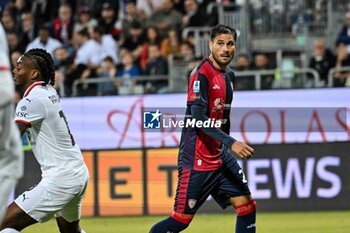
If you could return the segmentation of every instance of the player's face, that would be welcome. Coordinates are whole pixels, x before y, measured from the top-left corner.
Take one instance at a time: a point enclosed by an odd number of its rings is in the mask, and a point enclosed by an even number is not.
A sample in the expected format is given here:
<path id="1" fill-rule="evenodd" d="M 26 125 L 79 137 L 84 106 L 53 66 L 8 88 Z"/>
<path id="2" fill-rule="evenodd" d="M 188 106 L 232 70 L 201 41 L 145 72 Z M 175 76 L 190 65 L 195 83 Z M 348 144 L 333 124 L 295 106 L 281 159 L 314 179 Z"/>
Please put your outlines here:
<path id="1" fill-rule="evenodd" d="M 24 86 L 32 82 L 37 78 L 38 74 L 38 72 L 35 68 L 35 66 L 32 61 L 28 58 L 22 55 L 18 60 L 16 66 L 13 70 L 14 81 L 16 86 Z"/>
<path id="2" fill-rule="evenodd" d="M 211 41 L 210 42 L 210 47 L 211 53 L 215 63 L 222 69 L 225 69 L 227 65 L 231 62 L 234 56 L 235 51 L 236 47 L 236 43 L 233 36 L 230 34 L 221 34 L 216 37 Z"/>

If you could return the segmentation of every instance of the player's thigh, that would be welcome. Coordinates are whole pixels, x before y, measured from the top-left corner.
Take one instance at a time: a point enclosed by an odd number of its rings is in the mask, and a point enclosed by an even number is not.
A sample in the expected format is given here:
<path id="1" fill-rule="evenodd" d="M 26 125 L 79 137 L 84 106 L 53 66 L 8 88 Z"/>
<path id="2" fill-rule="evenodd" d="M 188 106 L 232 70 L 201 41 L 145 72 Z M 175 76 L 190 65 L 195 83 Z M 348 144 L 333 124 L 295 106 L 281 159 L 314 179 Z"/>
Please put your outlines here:
<path id="1" fill-rule="evenodd" d="M 0 223 L 1 223 L 5 213 L 8 202 L 8 198 L 9 198 L 11 192 L 13 191 L 17 181 L 16 179 L 6 176 L 4 176 L 0 175 L 0 182 L 1 186 L 0 191 Z"/>
<path id="2" fill-rule="evenodd" d="M 248 182 L 243 171 L 239 165 L 236 160 L 231 163 L 229 167 L 224 166 L 221 170 L 220 179 L 218 186 L 210 193 L 213 197 L 222 208 L 225 208 L 233 203 L 231 203 L 232 198 L 240 197 L 245 196 L 250 197 L 250 191 L 248 186 Z"/>
<path id="3" fill-rule="evenodd" d="M 31 189 L 18 196 L 15 201 L 18 206 L 26 213 L 34 219 L 39 222 L 45 222 L 49 220 L 68 203 L 74 198 L 77 192 L 77 187 L 65 187 L 58 182 L 56 184 L 54 181 L 46 180 L 42 180 L 38 185 Z"/>
<path id="4" fill-rule="evenodd" d="M 16 231 L 20 231 L 30 225 L 37 223 L 37 221 L 31 217 L 26 213 L 14 202 L 7 208 L 7 210 L 5 216 L 0 226 L 0 230 L 2 230 L 6 228 L 12 228 L 18 230 Z"/>
<path id="5" fill-rule="evenodd" d="M 56 219 L 57 218 L 63 218 L 65 221 L 70 222 L 75 222 L 79 220 L 81 216 L 82 202 L 85 195 L 88 183 L 88 181 L 83 185 L 78 185 L 78 187 L 80 187 L 79 193 L 78 191 L 73 198 L 60 210 L 55 214 Z"/>
<path id="6" fill-rule="evenodd" d="M 178 183 L 175 200 L 174 211 L 181 213 L 193 215 L 195 213 L 208 197 L 210 193 L 215 187 L 217 184 L 218 179 L 216 171 L 197 171 L 189 169 L 183 168 L 179 170 L 179 178 Z"/>

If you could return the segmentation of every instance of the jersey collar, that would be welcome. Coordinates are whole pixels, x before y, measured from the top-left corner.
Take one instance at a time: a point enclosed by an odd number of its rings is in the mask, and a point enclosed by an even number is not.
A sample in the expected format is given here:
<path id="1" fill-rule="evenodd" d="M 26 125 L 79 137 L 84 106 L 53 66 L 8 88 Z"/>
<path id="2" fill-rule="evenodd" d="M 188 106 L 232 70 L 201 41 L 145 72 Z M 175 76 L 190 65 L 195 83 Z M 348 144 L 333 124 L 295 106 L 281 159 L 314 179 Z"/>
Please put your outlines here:
<path id="1" fill-rule="evenodd" d="M 27 89 L 24 94 L 24 97 L 26 97 L 35 86 L 39 86 L 40 85 L 44 86 L 45 84 L 45 82 L 43 81 L 37 81 L 39 82 L 35 82 L 30 85 Z"/>
<path id="2" fill-rule="evenodd" d="M 7 66 L 1 66 L 0 64 L 0 71 L 10 71 L 10 68 Z"/>
<path id="3" fill-rule="evenodd" d="M 206 59 L 211 66 L 216 70 L 221 73 L 226 73 L 226 71 L 224 70 L 222 70 L 216 67 L 210 59 L 208 55 L 208 57 Z"/>

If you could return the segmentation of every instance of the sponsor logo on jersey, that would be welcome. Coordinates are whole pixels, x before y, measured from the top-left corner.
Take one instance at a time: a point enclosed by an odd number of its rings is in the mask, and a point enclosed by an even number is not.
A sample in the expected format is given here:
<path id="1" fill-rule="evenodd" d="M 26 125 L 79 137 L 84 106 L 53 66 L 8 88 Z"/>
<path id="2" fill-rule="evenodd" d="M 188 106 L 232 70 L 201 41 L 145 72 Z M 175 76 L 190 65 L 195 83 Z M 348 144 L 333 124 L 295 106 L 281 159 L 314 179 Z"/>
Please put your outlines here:
<path id="1" fill-rule="evenodd" d="M 200 80 L 199 82 L 198 80 L 194 82 L 193 88 L 193 92 L 198 93 L 199 93 L 200 89 Z"/>
<path id="2" fill-rule="evenodd" d="M 189 199 L 188 201 L 188 205 L 190 209 L 194 208 L 194 207 L 196 204 L 197 200 L 193 199 Z"/>
<path id="3" fill-rule="evenodd" d="M 17 112 L 16 115 L 18 117 L 22 117 L 26 118 L 30 115 L 28 113 L 24 112 Z"/>
<path id="4" fill-rule="evenodd" d="M 162 114 L 159 110 L 158 108 L 156 112 L 146 111 L 143 114 L 143 122 L 144 128 L 151 129 L 159 129 L 161 124 L 160 123 L 160 117 Z"/>
<path id="5" fill-rule="evenodd" d="M 28 199 L 30 198 L 26 197 L 26 196 L 25 192 L 24 194 L 22 194 L 23 199 L 22 202 L 23 202 Z"/>
<path id="6" fill-rule="evenodd" d="M 220 89 L 220 86 L 217 84 L 216 83 L 213 87 L 213 89 Z"/>
<path id="7" fill-rule="evenodd" d="M 33 100 L 34 99 L 25 98 L 25 100 L 27 100 L 30 104 Z"/>

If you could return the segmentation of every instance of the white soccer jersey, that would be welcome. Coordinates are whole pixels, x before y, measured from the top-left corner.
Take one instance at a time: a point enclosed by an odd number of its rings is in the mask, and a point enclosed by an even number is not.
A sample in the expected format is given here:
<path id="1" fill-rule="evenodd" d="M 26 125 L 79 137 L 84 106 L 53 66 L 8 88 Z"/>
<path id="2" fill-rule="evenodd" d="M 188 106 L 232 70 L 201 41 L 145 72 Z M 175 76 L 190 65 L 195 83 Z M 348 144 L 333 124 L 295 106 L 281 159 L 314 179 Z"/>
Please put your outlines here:
<path id="1" fill-rule="evenodd" d="M 12 122 L 13 116 L 13 101 L 15 96 L 14 85 L 12 77 L 10 70 L 10 64 L 8 54 L 8 50 L 6 34 L 0 22 L 0 91 L 0 176 L 5 176 L 13 178 L 20 178 L 23 173 L 23 155 L 21 142 L 19 132 L 17 126 Z"/>
<path id="2" fill-rule="evenodd" d="M 70 132 L 65 116 L 60 105 L 60 99 L 55 89 L 50 85 L 46 85 L 41 81 L 33 83 L 25 92 L 24 96 L 17 106 L 16 111 L 15 121 L 24 123 L 30 127 L 27 132 L 32 145 L 34 154 L 41 167 L 43 178 L 51 178 L 63 180 L 69 184 L 75 183 L 78 176 L 87 176 L 87 170 L 80 150 L 73 137 Z"/>
<path id="3" fill-rule="evenodd" d="M 23 175 L 23 153 L 19 130 L 13 121 L 13 115 L 14 111 L 13 102 L 15 94 L 13 81 L 10 69 L 7 41 L 4 29 L 0 22 L 0 222 L 1 224 L 5 212 L 9 195 L 14 189 L 18 179 Z"/>

